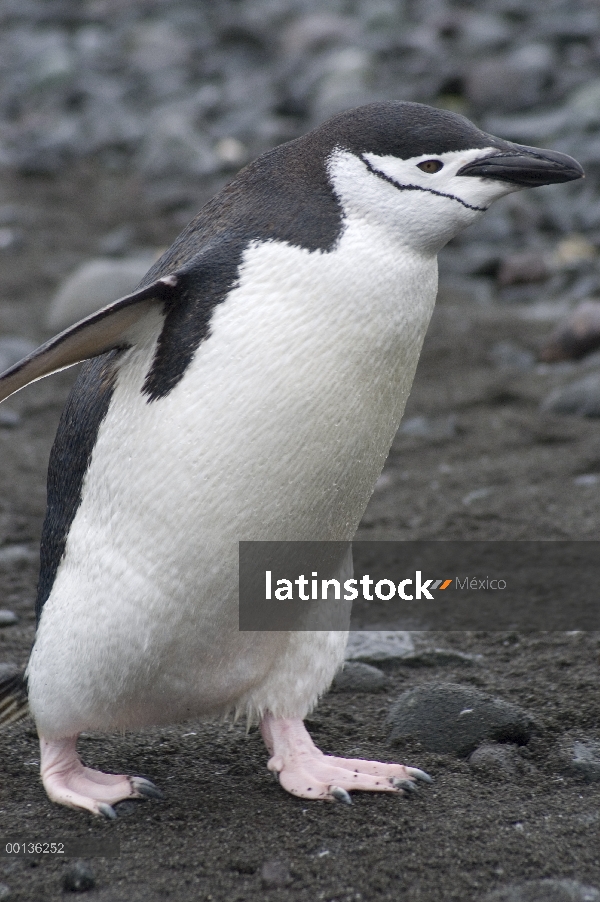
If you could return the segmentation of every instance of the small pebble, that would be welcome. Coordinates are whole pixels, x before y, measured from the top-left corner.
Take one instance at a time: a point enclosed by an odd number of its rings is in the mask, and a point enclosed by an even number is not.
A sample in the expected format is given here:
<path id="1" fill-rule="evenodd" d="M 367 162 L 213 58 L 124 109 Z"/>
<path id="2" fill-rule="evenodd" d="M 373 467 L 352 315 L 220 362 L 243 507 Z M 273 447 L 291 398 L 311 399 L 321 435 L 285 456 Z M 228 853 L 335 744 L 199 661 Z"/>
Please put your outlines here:
<path id="1" fill-rule="evenodd" d="M 510 285 L 544 281 L 549 276 L 550 272 L 545 255 L 540 252 L 523 252 L 505 257 L 500 264 L 497 275 L 498 284 L 503 287 Z"/>
<path id="2" fill-rule="evenodd" d="M 600 782 L 600 742 L 589 740 L 575 741 L 569 749 L 567 753 L 569 760 L 569 769 L 572 773 L 584 778 L 588 782 Z"/>
<path id="3" fill-rule="evenodd" d="M 600 417 L 600 373 L 591 373 L 583 378 L 556 389 L 550 393 L 542 403 L 540 408 L 542 412 L 577 415 L 583 417 L 595 418 Z"/>
<path id="4" fill-rule="evenodd" d="M 0 548 L 0 566 L 5 567 L 9 567 L 26 565 L 32 562 L 38 558 L 38 551 L 30 548 L 26 545 L 20 544 L 6 545 Z"/>
<path id="5" fill-rule="evenodd" d="M 600 302 L 589 300 L 580 304 L 565 318 L 559 324 L 549 337 L 540 352 L 539 357 L 541 361 L 549 363 L 567 360 L 579 360 L 600 347 Z"/>
<path id="6" fill-rule="evenodd" d="M 0 427 L 7 428 L 14 428 L 21 422 L 21 418 L 20 414 L 7 407 L 5 408 L 0 408 Z"/>
<path id="7" fill-rule="evenodd" d="M 345 655 L 347 661 L 360 661 L 368 663 L 376 663 L 386 661 L 396 661 L 404 659 L 415 651 L 414 643 L 409 632 L 403 631 L 355 631 L 350 633 Z"/>
<path id="8" fill-rule="evenodd" d="M 63 877 L 63 886 L 65 891 L 76 892 L 84 892 L 94 888 L 95 884 L 95 877 L 93 872 L 89 865 L 81 860 L 73 863 Z"/>
<path id="9" fill-rule="evenodd" d="M 265 862 L 261 868 L 261 878 L 262 884 L 265 889 L 280 888 L 287 886 L 292 882 L 292 878 L 288 865 L 284 862 L 278 859 L 274 859 Z"/>
<path id="10" fill-rule="evenodd" d="M 0 610 L 0 628 L 12 625 L 17 623 L 19 619 L 15 613 L 9 610 Z"/>
<path id="11" fill-rule="evenodd" d="M 376 691 L 384 687 L 388 681 L 386 676 L 380 669 L 365 663 L 355 661 L 353 662 L 347 662 L 343 668 L 336 675 L 333 682 L 333 688 L 341 691 L 356 692 L 371 692 Z"/>

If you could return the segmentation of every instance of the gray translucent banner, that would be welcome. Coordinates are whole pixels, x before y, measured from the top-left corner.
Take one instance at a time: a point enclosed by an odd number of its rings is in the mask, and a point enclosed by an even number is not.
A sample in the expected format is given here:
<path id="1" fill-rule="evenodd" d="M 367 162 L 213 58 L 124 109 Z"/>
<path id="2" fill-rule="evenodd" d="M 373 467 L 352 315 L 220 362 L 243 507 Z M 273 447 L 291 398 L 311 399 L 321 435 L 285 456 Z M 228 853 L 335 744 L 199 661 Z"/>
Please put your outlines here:
<path id="1" fill-rule="evenodd" d="M 239 542 L 239 626 L 241 631 L 300 630 L 596 630 L 600 629 L 600 543 L 564 541 L 482 542 Z"/>

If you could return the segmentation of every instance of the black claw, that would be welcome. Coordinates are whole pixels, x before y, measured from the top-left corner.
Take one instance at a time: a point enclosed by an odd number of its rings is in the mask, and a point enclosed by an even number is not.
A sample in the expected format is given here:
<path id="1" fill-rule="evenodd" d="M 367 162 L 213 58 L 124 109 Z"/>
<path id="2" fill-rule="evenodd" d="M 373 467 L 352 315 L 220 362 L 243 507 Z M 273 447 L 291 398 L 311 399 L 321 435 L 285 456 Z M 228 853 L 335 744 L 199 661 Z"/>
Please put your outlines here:
<path id="1" fill-rule="evenodd" d="M 332 786 L 330 789 L 330 793 L 332 797 L 336 800 L 348 805 L 352 804 L 351 798 L 348 792 L 342 787 Z"/>
<path id="2" fill-rule="evenodd" d="M 117 818 L 117 814 L 112 806 L 106 803 L 99 802 L 97 805 L 97 809 L 100 814 L 106 818 L 112 820 Z"/>
<path id="3" fill-rule="evenodd" d="M 430 784 L 434 782 L 432 777 L 421 769 L 412 767 L 406 767 L 406 769 L 409 774 L 413 779 L 424 782 Z"/>
<path id="4" fill-rule="evenodd" d="M 414 793 L 418 792 L 418 788 L 411 780 L 399 778 L 392 778 L 392 784 L 395 789 L 403 790 L 409 793 Z"/>
<path id="5" fill-rule="evenodd" d="M 153 799 L 164 799 L 164 793 L 150 781 L 143 778 L 133 778 L 131 782 L 134 789 L 138 794 L 146 798 Z"/>

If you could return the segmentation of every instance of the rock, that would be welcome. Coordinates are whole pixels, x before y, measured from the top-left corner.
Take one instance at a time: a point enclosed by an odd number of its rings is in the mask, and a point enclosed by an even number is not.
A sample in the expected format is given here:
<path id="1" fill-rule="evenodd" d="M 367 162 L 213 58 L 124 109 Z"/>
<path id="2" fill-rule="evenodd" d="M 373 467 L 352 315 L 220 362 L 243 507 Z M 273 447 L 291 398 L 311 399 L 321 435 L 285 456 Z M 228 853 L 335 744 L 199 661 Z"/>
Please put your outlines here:
<path id="1" fill-rule="evenodd" d="M 530 351 L 520 347 L 509 341 L 501 341 L 494 344 L 490 352 L 490 360 L 498 369 L 507 370 L 527 370 L 532 369 L 535 365 L 535 355 Z"/>
<path id="2" fill-rule="evenodd" d="M 503 258 L 498 269 L 497 278 L 499 285 L 503 287 L 510 285 L 544 281 L 550 274 L 550 269 L 545 255 L 541 252 L 528 251 L 523 253 L 513 254 Z"/>
<path id="3" fill-rule="evenodd" d="M 0 408 L 0 428 L 13 428 L 19 425 L 21 421 L 21 416 L 15 411 L 7 407 Z"/>
<path id="4" fill-rule="evenodd" d="M 569 123 L 571 116 L 571 110 L 564 107 L 546 112 L 535 112 L 518 115 L 501 115 L 491 114 L 484 118 L 484 128 L 492 134 L 500 134 L 508 140 L 540 146 L 562 131 Z"/>
<path id="5" fill-rule="evenodd" d="M 515 747 L 511 745 L 484 743 L 475 750 L 469 757 L 468 761 L 473 770 L 481 776 L 493 781 L 511 779 L 517 774 Z"/>
<path id="6" fill-rule="evenodd" d="M 427 439 L 433 441 L 439 441 L 454 438 L 457 434 L 457 420 L 455 414 L 450 414 L 446 416 L 434 417 L 429 417 L 421 415 L 415 416 L 402 421 L 399 430 L 400 434 L 412 437 Z"/>
<path id="7" fill-rule="evenodd" d="M 453 753 L 464 758 L 485 741 L 510 742 L 524 745 L 531 737 L 534 727 L 534 721 L 530 714 L 518 706 L 464 685 L 432 682 L 402 693 L 393 706 L 388 717 L 390 728 L 388 739 L 392 743 L 397 740 L 412 737 L 418 739 L 426 750 L 441 753 Z"/>
<path id="8" fill-rule="evenodd" d="M 332 684 L 332 688 L 342 691 L 355 692 L 371 692 L 376 691 L 384 687 L 388 681 L 386 675 L 379 669 L 368 664 L 356 661 L 346 662 L 343 668 L 336 675 Z"/>
<path id="9" fill-rule="evenodd" d="M 563 414 L 571 414 L 591 418 L 600 417 L 600 373 L 592 373 L 565 386 L 560 387 L 551 392 L 543 402 L 539 408 L 544 412 Z"/>
<path id="10" fill-rule="evenodd" d="M 134 258 L 119 260 L 100 258 L 89 261 L 83 264 L 63 282 L 51 303 L 46 320 L 47 327 L 54 331 L 59 331 L 133 291 L 151 266 L 154 256 L 149 254 Z"/>
<path id="11" fill-rule="evenodd" d="M 358 39 L 358 32 L 357 23 L 351 19 L 326 13 L 316 13 L 294 19 L 283 31 L 281 37 L 282 50 L 287 58 L 291 57 L 295 59 L 305 59 L 308 55 L 332 46 Z"/>
<path id="12" fill-rule="evenodd" d="M 569 267 L 576 266 L 583 262 L 590 262 L 595 260 L 597 256 L 597 251 L 595 247 L 585 236 L 578 234 L 572 234 L 559 242 L 554 250 L 553 261 L 556 266 Z"/>
<path id="13" fill-rule="evenodd" d="M 236 138 L 229 137 L 220 139 L 215 145 L 214 151 L 219 161 L 227 167 L 235 169 L 240 167 L 243 163 L 247 162 L 248 157 L 248 153 L 244 144 Z"/>
<path id="14" fill-rule="evenodd" d="M 98 244 L 98 249 L 101 254 L 110 255 L 119 255 L 125 253 L 134 241 L 135 237 L 135 228 L 127 223 L 116 228 L 105 234 Z"/>
<path id="15" fill-rule="evenodd" d="M 38 560 L 38 551 L 30 548 L 26 545 L 18 544 L 13 544 L 4 546 L 0 548 L 0 567 L 5 568 L 19 567 L 26 566 Z"/>
<path id="16" fill-rule="evenodd" d="M 282 888 L 289 885 L 293 881 L 288 865 L 284 862 L 278 859 L 274 859 L 265 862 L 261 868 L 261 881 L 264 889 Z"/>
<path id="17" fill-rule="evenodd" d="M 547 340 L 539 355 L 540 360 L 544 362 L 554 362 L 566 360 L 578 360 L 600 347 L 600 301 L 588 300 L 578 305 L 557 327 Z"/>
<path id="18" fill-rule="evenodd" d="M 319 81 L 313 105 L 314 116 L 319 123 L 340 111 L 367 102 L 369 95 L 367 85 L 372 69 L 371 59 L 366 51 L 357 47 L 348 47 L 331 52 L 324 65 L 325 71 Z"/>
<path id="19" fill-rule="evenodd" d="M 65 891 L 78 892 L 84 892 L 94 888 L 95 884 L 95 877 L 93 872 L 89 865 L 82 861 L 78 861 L 73 863 L 63 876 L 63 887 Z"/>
<path id="20" fill-rule="evenodd" d="M 9 610 L 4 610 L 0 609 L 0 628 L 16 624 L 19 619 L 15 613 Z"/>
<path id="21" fill-rule="evenodd" d="M 17 336 L 7 336 L 0 338 L 0 374 L 20 361 L 34 350 L 38 346 L 29 339 Z"/>
<path id="22" fill-rule="evenodd" d="M 493 890 L 484 896 L 481 902 L 600 902 L 600 891 L 588 885 L 584 885 L 577 881 L 569 879 L 542 879 L 511 885 Z"/>
<path id="23" fill-rule="evenodd" d="M 374 631 L 360 631 L 350 632 L 345 655 L 347 661 L 359 661 L 369 663 L 374 663 L 400 661 L 413 653 L 415 649 L 414 643 L 409 632 L 403 631 Z"/>
<path id="24" fill-rule="evenodd" d="M 576 741 L 570 746 L 565 749 L 565 757 L 567 758 L 569 771 L 574 774 L 584 778 L 588 782 L 600 782 L 600 742 L 589 740 L 583 740 L 581 741 Z"/>
<path id="25" fill-rule="evenodd" d="M 507 25 L 499 16 L 470 9 L 467 14 L 465 9 L 457 22 L 460 33 L 460 45 L 464 52 L 470 55 L 485 53 L 505 47 L 510 42 L 510 29 Z"/>
<path id="26" fill-rule="evenodd" d="M 220 167 L 220 162 L 213 149 L 212 143 L 206 135 L 194 127 L 192 112 L 187 104 L 173 104 L 155 111 L 149 124 L 138 158 L 139 165 L 143 173 L 150 178 L 180 176 L 204 176 L 216 173 Z"/>
<path id="27" fill-rule="evenodd" d="M 542 95 L 545 81 L 551 78 L 555 63 L 553 53 L 547 45 L 539 44 L 527 44 L 508 54 L 479 60 L 471 66 L 467 74 L 465 85 L 466 96 L 476 109 L 491 108 L 508 112 L 520 110 L 538 104 Z"/>
<path id="28" fill-rule="evenodd" d="M 449 649 L 425 646 L 424 648 L 418 649 L 412 654 L 406 656 L 402 661 L 403 665 L 416 667 L 423 666 L 450 666 L 458 664 L 463 664 L 469 666 L 480 663 L 483 658 L 481 654 L 471 654 Z"/>

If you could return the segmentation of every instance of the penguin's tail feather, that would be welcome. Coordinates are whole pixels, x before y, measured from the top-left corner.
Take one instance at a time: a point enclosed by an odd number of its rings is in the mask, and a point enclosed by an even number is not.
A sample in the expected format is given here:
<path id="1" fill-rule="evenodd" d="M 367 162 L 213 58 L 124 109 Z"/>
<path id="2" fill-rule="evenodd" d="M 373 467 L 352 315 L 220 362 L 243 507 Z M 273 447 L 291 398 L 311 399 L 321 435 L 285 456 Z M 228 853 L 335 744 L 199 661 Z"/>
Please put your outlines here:
<path id="1" fill-rule="evenodd" d="M 26 682 L 24 672 L 10 665 L 0 665 L 0 729 L 17 722 L 27 716 L 29 712 Z"/>

